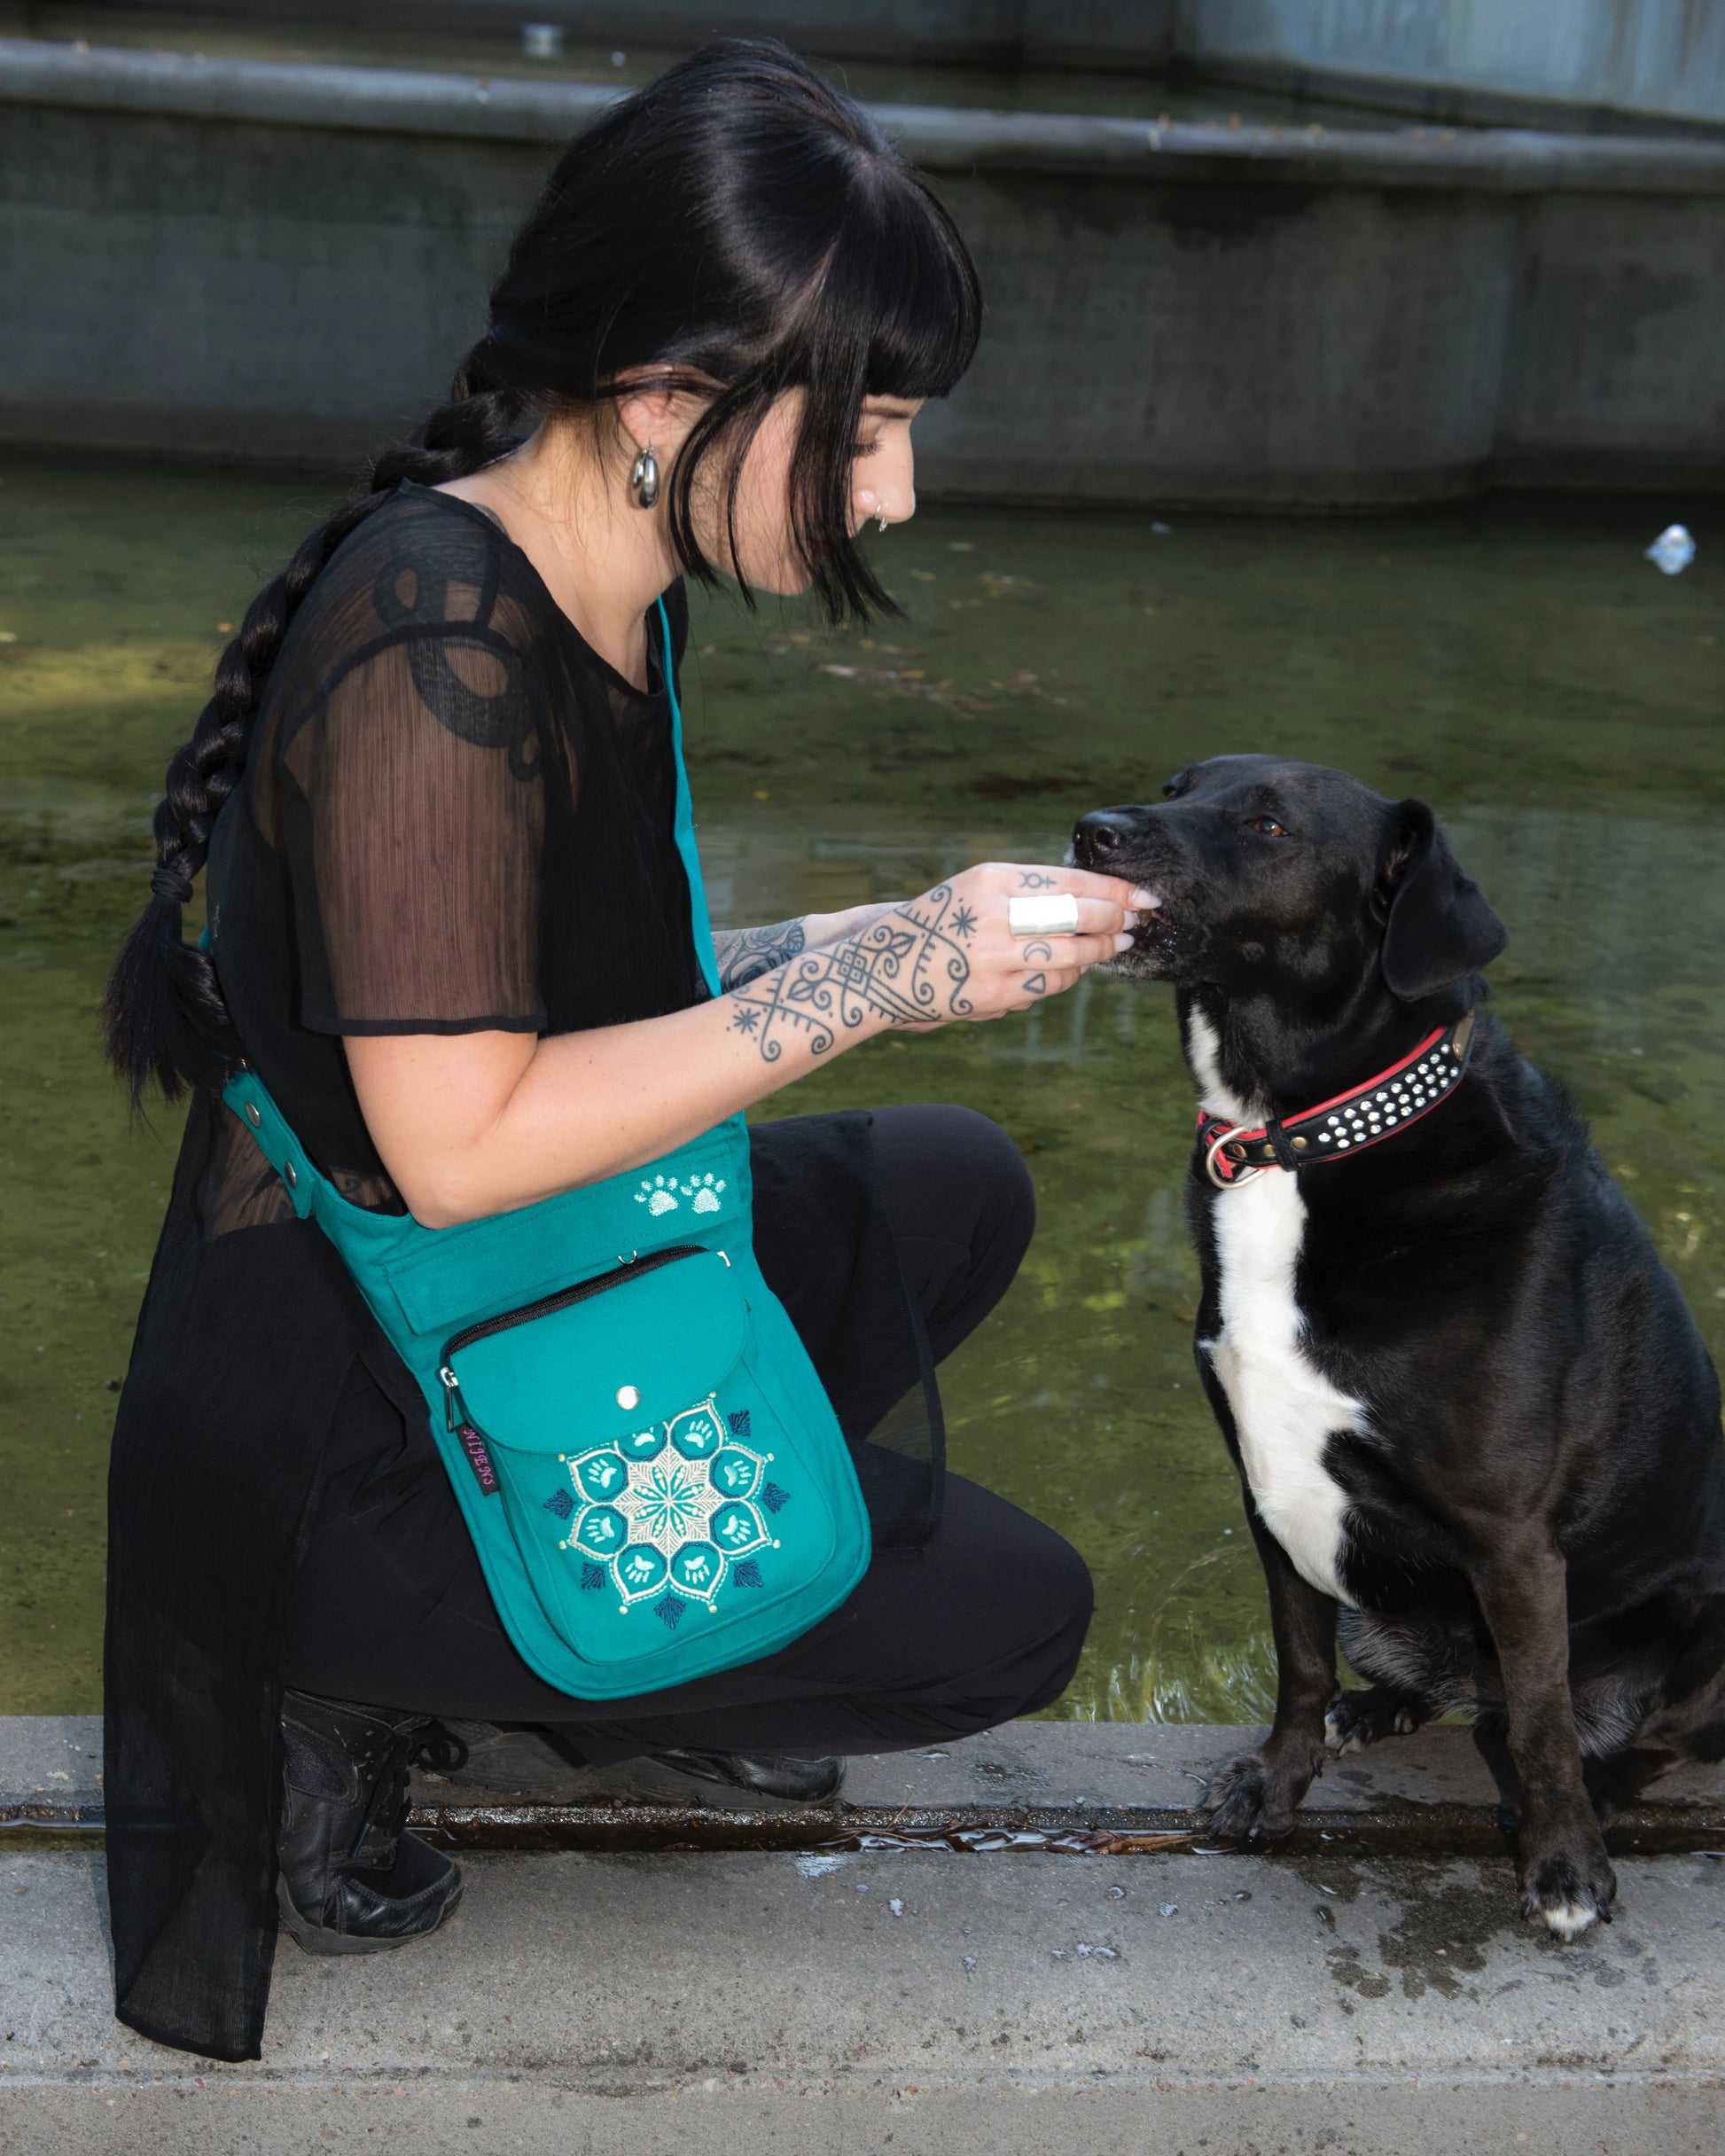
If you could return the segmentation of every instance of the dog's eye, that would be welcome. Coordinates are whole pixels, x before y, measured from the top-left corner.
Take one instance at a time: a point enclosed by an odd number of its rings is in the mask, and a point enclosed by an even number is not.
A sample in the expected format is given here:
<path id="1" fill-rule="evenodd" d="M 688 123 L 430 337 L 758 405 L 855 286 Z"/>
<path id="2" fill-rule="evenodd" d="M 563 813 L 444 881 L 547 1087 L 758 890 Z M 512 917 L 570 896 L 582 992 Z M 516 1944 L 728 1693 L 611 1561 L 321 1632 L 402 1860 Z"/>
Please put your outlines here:
<path id="1" fill-rule="evenodd" d="M 1264 816 L 1252 820 L 1248 827 L 1258 834 L 1272 838 L 1284 837 L 1290 835 L 1284 826 L 1273 816 Z"/>

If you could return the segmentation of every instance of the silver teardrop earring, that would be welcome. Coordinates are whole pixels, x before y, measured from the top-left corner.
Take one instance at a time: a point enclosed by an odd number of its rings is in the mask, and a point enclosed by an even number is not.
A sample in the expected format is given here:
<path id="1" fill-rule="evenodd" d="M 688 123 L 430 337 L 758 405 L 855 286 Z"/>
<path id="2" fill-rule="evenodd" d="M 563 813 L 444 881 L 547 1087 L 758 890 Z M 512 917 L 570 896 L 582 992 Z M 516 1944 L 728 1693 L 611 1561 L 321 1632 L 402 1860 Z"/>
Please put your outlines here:
<path id="1" fill-rule="evenodd" d="M 651 441 L 637 453 L 631 470 L 629 484 L 638 507 L 651 511 L 659 500 L 660 482 L 660 471 Z"/>

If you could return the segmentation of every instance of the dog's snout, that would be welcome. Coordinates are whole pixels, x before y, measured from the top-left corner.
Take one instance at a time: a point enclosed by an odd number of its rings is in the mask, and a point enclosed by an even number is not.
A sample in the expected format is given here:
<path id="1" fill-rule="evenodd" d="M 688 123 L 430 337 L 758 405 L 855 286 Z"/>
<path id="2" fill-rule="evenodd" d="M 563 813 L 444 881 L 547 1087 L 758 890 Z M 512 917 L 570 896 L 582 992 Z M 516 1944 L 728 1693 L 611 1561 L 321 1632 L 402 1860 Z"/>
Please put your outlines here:
<path id="1" fill-rule="evenodd" d="M 1080 819 L 1073 829 L 1073 847 L 1079 859 L 1100 863 L 1126 849 L 1133 836 L 1128 818 L 1116 808 L 1093 811 Z"/>

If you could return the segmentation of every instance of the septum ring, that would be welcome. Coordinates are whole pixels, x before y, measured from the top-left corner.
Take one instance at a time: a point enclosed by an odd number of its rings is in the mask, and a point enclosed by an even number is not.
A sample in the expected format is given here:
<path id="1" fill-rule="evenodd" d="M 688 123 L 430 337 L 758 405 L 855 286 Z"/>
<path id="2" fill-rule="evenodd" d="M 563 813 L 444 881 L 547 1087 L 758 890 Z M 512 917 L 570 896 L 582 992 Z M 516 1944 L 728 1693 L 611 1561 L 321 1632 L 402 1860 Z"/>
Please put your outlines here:
<path id="1" fill-rule="evenodd" d="M 1060 894 L 1051 897 L 1039 896 L 1011 897 L 1008 901 L 1008 927 L 1013 938 L 1019 941 L 1042 936 L 1071 936 L 1079 933 L 1079 901 L 1073 894 Z"/>

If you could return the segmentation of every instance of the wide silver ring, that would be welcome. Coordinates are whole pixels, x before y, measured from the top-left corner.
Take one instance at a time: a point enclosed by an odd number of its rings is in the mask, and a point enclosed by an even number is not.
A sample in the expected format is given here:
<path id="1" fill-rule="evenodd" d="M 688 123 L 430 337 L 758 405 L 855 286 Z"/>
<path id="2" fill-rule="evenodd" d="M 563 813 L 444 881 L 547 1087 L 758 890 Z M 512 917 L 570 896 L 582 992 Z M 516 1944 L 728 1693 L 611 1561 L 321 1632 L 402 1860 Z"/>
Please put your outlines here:
<path id="1" fill-rule="evenodd" d="M 1072 894 L 1060 894 L 1051 896 L 1015 896 L 1008 900 L 1008 918 L 1010 933 L 1015 939 L 1022 941 L 1037 937 L 1075 935 L 1079 929 L 1079 900 Z"/>

